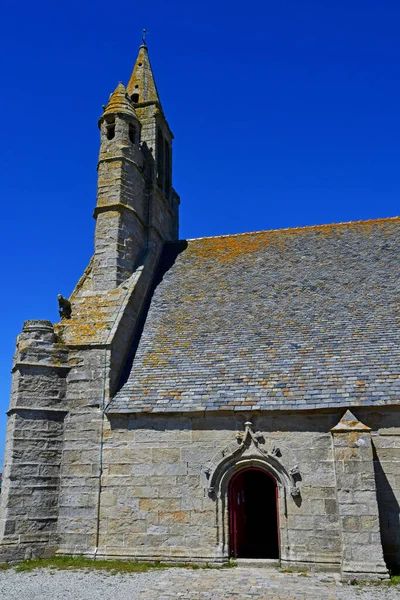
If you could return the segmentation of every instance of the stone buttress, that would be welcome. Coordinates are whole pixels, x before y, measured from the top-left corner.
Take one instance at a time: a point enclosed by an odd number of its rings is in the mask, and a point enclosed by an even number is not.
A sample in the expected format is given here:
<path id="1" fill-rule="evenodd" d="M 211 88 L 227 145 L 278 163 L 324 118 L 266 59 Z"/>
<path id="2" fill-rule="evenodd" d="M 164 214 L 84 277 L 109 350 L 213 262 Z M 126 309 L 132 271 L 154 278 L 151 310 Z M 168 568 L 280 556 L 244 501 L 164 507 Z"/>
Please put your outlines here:
<path id="1" fill-rule="evenodd" d="M 348 410 L 337 425 L 331 431 L 332 435 L 338 506 L 342 537 L 342 560 L 341 571 L 344 578 L 349 580 L 357 578 L 366 579 L 384 578 L 388 576 L 388 571 L 383 556 L 379 518 L 379 513 L 374 468 L 374 462 L 371 438 L 371 429 L 363 424 Z"/>
<path id="2" fill-rule="evenodd" d="M 12 392 L 8 417 L 6 448 L 1 499 L 2 505 L 0 527 L 0 560 L 19 560 L 37 555 L 52 554 L 58 545 L 57 527 L 59 483 L 64 430 L 64 418 L 66 414 L 66 377 L 70 369 L 67 350 L 54 332 L 52 324 L 48 321 L 26 321 L 18 338 L 12 371 Z"/>

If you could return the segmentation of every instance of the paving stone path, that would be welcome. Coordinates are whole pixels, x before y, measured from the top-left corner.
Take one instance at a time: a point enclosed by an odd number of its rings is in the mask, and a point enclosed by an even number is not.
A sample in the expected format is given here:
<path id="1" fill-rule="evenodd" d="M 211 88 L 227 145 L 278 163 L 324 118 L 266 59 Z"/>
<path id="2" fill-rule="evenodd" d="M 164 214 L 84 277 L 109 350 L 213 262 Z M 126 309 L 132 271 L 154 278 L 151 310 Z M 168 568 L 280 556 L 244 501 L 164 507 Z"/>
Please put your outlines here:
<path id="1" fill-rule="evenodd" d="M 330 574 L 307 575 L 296 573 L 286 573 L 258 568 L 239 567 L 234 569 L 215 570 L 211 569 L 193 570 L 176 568 L 137 574 L 115 575 L 91 571 L 52 571 L 43 569 L 27 573 L 17 573 L 13 570 L 0 572 L 0 597 L 9 600 L 168 600 L 373 600 L 400 600 L 400 587 L 372 586 L 354 586 L 341 584 L 338 577 Z"/>
<path id="2" fill-rule="evenodd" d="M 187 600 L 298 600 L 370 600 L 400 598 L 400 590 L 373 586 L 353 586 L 340 584 L 339 577 L 331 574 L 320 575 L 309 575 L 297 573 L 284 573 L 258 568 L 238 568 L 225 570 L 206 570 L 186 572 L 180 570 L 163 573 L 153 584 L 151 588 L 139 594 L 140 600 L 170 600 L 174 599 Z"/>

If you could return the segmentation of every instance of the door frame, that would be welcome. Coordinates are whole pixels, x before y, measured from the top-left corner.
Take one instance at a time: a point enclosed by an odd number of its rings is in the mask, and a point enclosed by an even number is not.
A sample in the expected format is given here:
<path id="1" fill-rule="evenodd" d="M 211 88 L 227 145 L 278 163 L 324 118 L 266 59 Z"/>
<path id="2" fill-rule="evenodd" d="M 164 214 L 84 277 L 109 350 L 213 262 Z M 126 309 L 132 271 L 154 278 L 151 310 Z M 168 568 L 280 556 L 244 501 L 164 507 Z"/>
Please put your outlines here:
<path id="1" fill-rule="evenodd" d="M 234 504 L 233 499 L 233 489 L 235 480 L 242 476 L 245 472 L 252 471 L 256 471 L 261 472 L 270 479 L 272 480 L 275 486 L 275 507 L 276 513 L 277 533 L 278 555 L 278 559 L 280 559 L 280 549 L 281 545 L 280 540 L 280 526 L 279 503 L 279 485 L 277 480 L 269 471 L 258 466 L 245 466 L 233 474 L 228 483 L 228 505 L 229 531 L 228 540 L 229 552 L 229 556 L 233 558 L 237 550 L 237 542 L 235 534 L 236 532 L 234 523 L 235 521 L 235 516 L 233 508 Z"/>

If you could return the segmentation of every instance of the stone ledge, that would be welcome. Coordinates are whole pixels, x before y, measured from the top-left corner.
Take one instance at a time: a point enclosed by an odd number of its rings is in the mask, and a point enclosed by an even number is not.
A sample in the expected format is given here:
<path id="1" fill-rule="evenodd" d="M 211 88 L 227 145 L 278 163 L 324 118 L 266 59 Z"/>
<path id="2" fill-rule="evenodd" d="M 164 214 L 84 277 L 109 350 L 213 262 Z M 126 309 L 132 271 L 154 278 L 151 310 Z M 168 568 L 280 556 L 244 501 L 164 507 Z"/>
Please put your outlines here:
<path id="1" fill-rule="evenodd" d="M 365 581 L 373 581 L 386 580 L 390 578 L 388 571 L 384 572 L 385 571 L 360 571 L 357 570 L 353 571 L 341 571 L 341 577 L 343 581 L 350 581 L 354 580 Z"/>
<path id="2" fill-rule="evenodd" d="M 15 363 L 13 367 L 11 372 L 15 372 L 18 368 L 23 367 L 36 367 L 34 368 L 41 367 L 55 369 L 62 369 L 67 370 L 71 369 L 71 365 L 67 364 L 60 364 L 40 362 L 32 362 L 20 361 Z"/>
<path id="3" fill-rule="evenodd" d="M 238 567 L 249 568 L 255 568 L 272 569 L 274 570 L 280 567 L 280 559 L 261 559 L 241 558 L 237 558 L 236 561 Z"/>
<path id="4" fill-rule="evenodd" d="M 160 562 L 171 565 L 184 563 L 189 565 L 198 564 L 207 564 L 210 566 L 221 566 L 230 562 L 229 557 L 221 558 L 217 558 L 213 556 L 207 555 L 192 556 L 185 554 L 173 556 L 169 554 L 158 554 L 155 552 L 151 554 L 141 554 L 134 550 L 125 549 L 118 547 L 101 547 L 96 550 L 76 551 L 68 548 L 58 548 L 56 555 L 79 556 L 104 560 L 131 560 L 137 562 L 143 562 L 156 563 Z"/>
<path id="5" fill-rule="evenodd" d="M 314 572 L 329 572 L 340 573 L 340 562 L 318 562 L 296 561 L 285 560 L 281 559 L 281 568 L 302 571 L 306 570 Z"/>
<path id="6" fill-rule="evenodd" d="M 113 156 L 103 156 L 99 159 L 97 167 L 98 168 L 101 163 L 121 162 L 122 161 L 127 162 L 135 166 L 136 166 L 137 169 L 143 180 L 144 180 L 144 178 L 142 170 L 135 160 L 124 154 L 113 154 Z"/>
<path id="7" fill-rule="evenodd" d="M 99 214 L 110 211 L 115 211 L 126 210 L 135 216 L 143 228 L 145 229 L 146 225 L 140 217 L 136 210 L 130 206 L 120 202 L 114 202 L 114 203 L 96 206 L 93 213 L 93 217 L 96 219 Z"/>
<path id="8" fill-rule="evenodd" d="M 6 414 L 9 415 L 13 414 L 15 412 L 23 412 L 21 411 L 30 412 L 28 411 L 36 412 L 40 412 L 66 414 L 70 411 L 66 409 L 46 407 L 30 406 L 15 406 L 6 411 Z"/>
<path id="9" fill-rule="evenodd" d="M 51 330 L 53 329 L 53 325 L 51 321 L 47 320 L 25 320 L 23 326 L 23 330 L 36 330 L 40 329 Z"/>

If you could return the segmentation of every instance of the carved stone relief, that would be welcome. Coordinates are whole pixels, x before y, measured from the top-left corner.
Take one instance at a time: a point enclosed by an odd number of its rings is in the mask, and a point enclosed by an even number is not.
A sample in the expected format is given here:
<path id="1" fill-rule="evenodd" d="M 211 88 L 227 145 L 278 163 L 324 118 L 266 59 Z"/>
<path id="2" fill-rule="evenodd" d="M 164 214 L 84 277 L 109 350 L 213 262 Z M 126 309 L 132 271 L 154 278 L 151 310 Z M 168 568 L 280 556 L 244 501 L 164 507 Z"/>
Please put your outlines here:
<path id="1" fill-rule="evenodd" d="M 285 465 L 289 460 L 293 460 L 291 452 L 284 448 L 280 448 L 266 440 L 262 433 L 254 430 L 253 424 L 247 420 L 244 424 L 244 430 L 236 432 L 235 436 L 236 440 L 224 448 L 219 450 L 209 462 L 202 469 L 205 487 L 207 487 L 209 496 L 215 499 L 220 491 L 221 482 L 228 471 L 237 469 L 241 464 L 245 465 L 249 461 L 264 467 L 274 476 L 277 481 L 278 486 L 283 486 L 287 488 L 291 496 L 295 498 L 300 496 L 301 492 L 298 483 L 302 480 L 298 464 L 288 469 Z"/>

